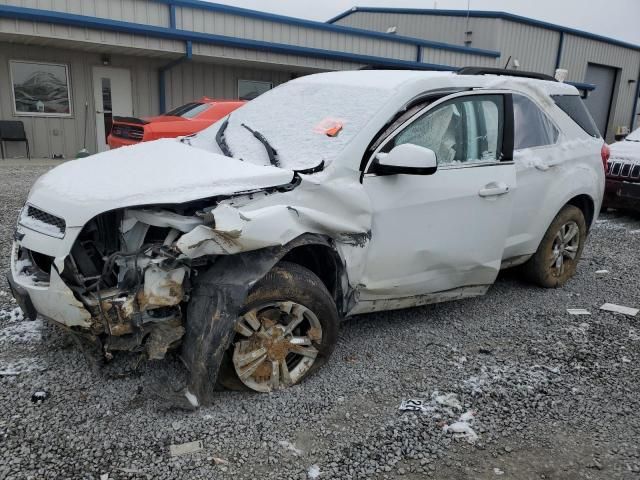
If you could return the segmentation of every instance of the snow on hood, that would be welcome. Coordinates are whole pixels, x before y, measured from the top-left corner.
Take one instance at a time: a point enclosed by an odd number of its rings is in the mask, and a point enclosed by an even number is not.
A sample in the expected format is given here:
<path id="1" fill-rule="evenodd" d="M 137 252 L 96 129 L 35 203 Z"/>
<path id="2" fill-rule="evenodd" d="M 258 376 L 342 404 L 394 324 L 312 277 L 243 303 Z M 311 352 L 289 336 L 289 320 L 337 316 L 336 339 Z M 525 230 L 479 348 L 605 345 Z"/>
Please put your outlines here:
<path id="1" fill-rule="evenodd" d="M 244 162 L 190 146 L 174 139 L 162 139 L 152 142 L 146 142 L 130 147 L 124 147 L 62 164 L 39 178 L 30 191 L 28 202 L 46 211 L 64 218 L 68 226 L 82 226 L 90 219 L 102 212 L 123 207 L 164 203 L 180 203 L 218 195 L 226 195 L 244 191 L 286 184 L 293 179 L 293 171 L 284 169 Z"/>
<path id="2" fill-rule="evenodd" d="M 611 153 L 610 158 L 611 160 L 616 159 L 623 159 L 632 160 L 636 162 L 640 162 L 640 141 L 624 140 L 623 141 L 617 142 L 610 145 L 610 149 Z"/>

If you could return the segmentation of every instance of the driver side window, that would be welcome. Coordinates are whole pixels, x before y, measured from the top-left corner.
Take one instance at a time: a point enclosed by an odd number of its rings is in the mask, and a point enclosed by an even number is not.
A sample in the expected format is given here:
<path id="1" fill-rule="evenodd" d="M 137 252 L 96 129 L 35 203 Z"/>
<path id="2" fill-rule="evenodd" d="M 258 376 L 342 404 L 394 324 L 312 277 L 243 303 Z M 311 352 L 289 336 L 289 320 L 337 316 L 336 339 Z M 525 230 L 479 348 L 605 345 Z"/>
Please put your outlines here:
<path id="1" fill-rule="evenodd" d="M 503 99 L 502 95 L 477 95 L 452 99 L 430 110 L 415 120 L 394 137 L 384 148 L 383 152 L 389 152 L 393 147 L 408 143 L 428 148 L 434 151 L 439 166 L 493 162 L 499 161 L 501 157 L 502 137 Z"/>

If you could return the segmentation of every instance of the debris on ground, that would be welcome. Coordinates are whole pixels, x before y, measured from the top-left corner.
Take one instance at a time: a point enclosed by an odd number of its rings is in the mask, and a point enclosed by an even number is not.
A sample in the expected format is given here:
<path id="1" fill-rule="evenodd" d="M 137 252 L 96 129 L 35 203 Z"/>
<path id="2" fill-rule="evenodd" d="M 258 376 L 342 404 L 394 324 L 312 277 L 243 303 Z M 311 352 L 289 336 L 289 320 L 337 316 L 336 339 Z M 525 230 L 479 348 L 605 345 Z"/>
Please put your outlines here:
<path id="1" fill-rule="evenodd" d="M 595 271 L 595 274 L 600 275 L 604 275 L 610 273 L 609 270 L 603 269 Z"/>
<path id="2" fill-rule="evenodd" d="M 605 303 L 599 308 L 602 310 L 609 311 L 626 315 L 632 316 L 636 316 L 640 309 L 619 305 L 611 303 Z"/>
<path id="3" fill-rule="evenodd" d="M 500 469 L 496 467 L 493 470 L 495 474 L 496 475 L 500 476 L 504 474 L 504 473 L 505 472 Z"/>
<path id="4" fill-rule="evenodd" d="M 470 443 L 474 443 L 478 440 L 478 436 L 472 428 L 470 424 L 473 420 L 475 415 L 474 411 L 469 411 L 459 417 L 458 421 L 448 425 L 444 425 L 443 430 L 446 433 L 452 433 L 454 438 L 459 439 L 466 439 Z"/>
<path id="5" fill-rule="evenodd" d="M 170 452 L 171 456 L 179 456 L 194 453 L 203 450 L 203 442 L 199 440 L 200 441 L 186 442 L 188 443 L 170 445 Z"/>
<path id="6" fill-rule="evenodd" d="M 288 441 L 284 440 L 282 440 L 278 442 L 278 444 L 287 450 L 291 451 L 293 454 L 299 456 L 304 454 L 304 451 L 298 448 L 292 443 Z"/>
<path id="7" fill-rule="evenodd" d="M 314 480 L 320 477 L 320 469 L 318 465 L 315 464 L 310 466 L 307 472 L 308 476 L 309 479 Z"/>
<path id="8" fill-rule="evenodd" d="M 42 391 L 37 391 L 32 394 L 31 401 L 36 404 L 40 404 L 42 403 L 50 397 L 50 395 L 48 391 L 40 390 Z"/>
<path id="9" fill-rule="evenodd" d="M 575 315 L 590 315 L 591 313 L 589 310 L 581 308 L 570 308 L 566 310 L 568 314 Z"/>
<path id="10" fill-rule="evenodd" d="M 213 456 L 211 459 L 215 465 L 222 465 L 227 464 L 230 462 L 222 458 Z"/>

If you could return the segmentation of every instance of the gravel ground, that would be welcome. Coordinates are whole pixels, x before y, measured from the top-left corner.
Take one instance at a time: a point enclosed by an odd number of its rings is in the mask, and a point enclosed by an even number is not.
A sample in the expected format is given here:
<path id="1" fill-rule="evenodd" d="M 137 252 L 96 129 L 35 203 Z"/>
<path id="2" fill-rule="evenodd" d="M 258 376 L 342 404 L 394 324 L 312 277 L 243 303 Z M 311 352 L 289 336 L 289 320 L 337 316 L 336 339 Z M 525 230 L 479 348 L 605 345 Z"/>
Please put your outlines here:
<path id="1" fill-rule="evenodd" d="M 179 371 L 176 359 L 146 365 L 140 374 L 122 377 L 108 375 L 126 367 L 128 358 L 118 358 L 108 371 L 95 374 L 78 351 L 62 334 L 39 322 L 22 322 L 3 279 L 0 284 L 0 371 L 17 370 L 19 375 L 0 375 L 0 478 L 167 479 L 254 478 L 311 478 L 566 479 L 640 479 L 640 385 L 640 319 L 597 310 L 606 301 L 640 308 L 640 219 L 605 214 L 592 231 L 577 277 L 561 290 L 543 290 L 520 283 L 511 273 L 503 275 L 485 297 L 440 305 L 357 317 L 344 324 L 337 350 L 328 365 L 305 383 L 272 395 L 218 392 L 214 406 L 191 413 L 169 410 L 148 394 L 151 379 Z M 0 167 L 0 274 L 5 275 L 15 218 L 32 182 L 48 167 Z M 202 440 L 203 451 L 171 457 L 169 445 Z M 423 412 L 399 411 L 400 402 L 409 399 L 423 399 Z M 51 394 L 42 404 L 32 404 L 32 395 L 41 390 Z M 570 316 L 565 308 L 587 308 L 591 316 Z M 467 422 L 455 423 L 461 415 Z"/>

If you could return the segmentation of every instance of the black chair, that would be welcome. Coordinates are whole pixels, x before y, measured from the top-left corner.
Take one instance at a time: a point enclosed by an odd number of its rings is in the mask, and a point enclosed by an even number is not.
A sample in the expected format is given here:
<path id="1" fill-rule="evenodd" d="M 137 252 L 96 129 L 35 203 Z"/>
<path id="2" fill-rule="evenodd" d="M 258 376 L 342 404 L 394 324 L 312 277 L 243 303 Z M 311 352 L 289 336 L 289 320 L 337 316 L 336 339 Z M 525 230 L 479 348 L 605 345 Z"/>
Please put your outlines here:
<path id="1" fill-rule="evenodd" d="M 26 136 L 23 121 L 0 121 L 0 152 L 3 159 L 5 158 L 4 143 L 9 141 L 14 142 L 25 142 L 27 155 L 28 159 L 30 159 L 30 151 L 29 142 Z"/>

